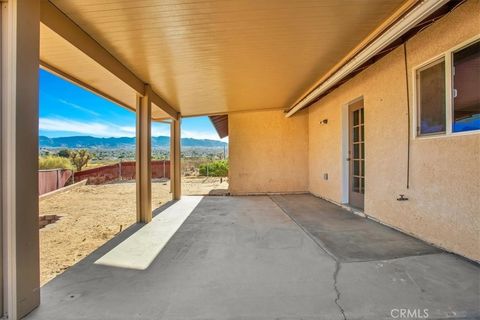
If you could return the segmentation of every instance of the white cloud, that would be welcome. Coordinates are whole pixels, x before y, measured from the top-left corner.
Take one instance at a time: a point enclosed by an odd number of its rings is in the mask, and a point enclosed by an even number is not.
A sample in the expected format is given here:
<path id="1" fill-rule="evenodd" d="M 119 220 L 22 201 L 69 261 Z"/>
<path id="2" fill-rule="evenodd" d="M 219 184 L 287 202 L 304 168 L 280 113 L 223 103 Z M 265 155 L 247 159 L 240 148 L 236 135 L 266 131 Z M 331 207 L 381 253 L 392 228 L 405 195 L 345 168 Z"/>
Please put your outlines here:
<path id="1" fill-rule="evenodd" d="M 66 105 L 70 106 L 83 112 L 85 112 L 95 116 L 99 116 L 100 114 L 98 113 L 83 107 L 73 103 L 71 103 L 67 101 L 62 99 L 58 99 L 59 102 Z"/>
<path id="2" fill-rule="evenodd" d="M 39 118 L 39 126 L 40 130 L 53 132 L 56 131 L 68 132 L 81 135 L 89 135 L 99 137 L 134 137 L 136 133 L 136 128 L 133 126 L 121 126 L 108 122 L 84 122 L 60 118 Z M 214 132 L 209 132 L 186 130 L 181 130 L 182 138 L 208 139 L 215 140 L 220 140 L 217 134 Z M 154 124 L 152 126 L 152 136 L 170 136 L 170 125 Z M 221 140 L 228 143 L 228 137 Z"/>
<path id="3" fill-rule="evenodd" d="M 132 126 L 131 127 L 129 126 L 119 126 L 118 129 L 123 132 L 128 133 L 133 136 L 134 135 L 136 134 L 136 128 Z"/>
<path id="4" fill-rule="evenodd" d="M 152 122 L 151 131 L 151 135 L 155 137 L 158 136 L 170 136 L 170 125 L 168 124 L 156 122 Z"/>
<path id="5" fill-rule="evenodd" d="M 159 126 L 152 125 L 151 131 L 151 135 L 154 136 L 169 136 L 170 132 L 169 128 L 157 127 Z M 135 136 L 136 132 L 136 127 L 130 126 L 132 127 L 126 126 L 119 126 L 118 129 L 119 130 L 130 136 Z"/>
<path id="6" fill-rule="evenodd" d="M 228 137 L 223 139 L 220 139 L 216 132 L 206 132 L 198 131 L 186 130 L 182 130 L 181 132 L 182 138 L 189 138 L 202 139 L 219 140 L 223 141 L 228 142 Z"/>
<path id="7" fill-rule="evenodd" d="M 90 135 L 100 137 L 131 137 L 135 136 L 135 127 L 132 132 L 131 127 L 123 127 L 107 122 L 85 122 L 56 118 L 39 118 L 39 129 L 45 131 L 60 131 L 86 135 Z"/>
<path id="8" fill-rule="evenodd" d="M 151 135 L 156 137 L 157 136 L 170 136 L 170 132 L 169 128 L 153 127 L 151 129 Z"/>

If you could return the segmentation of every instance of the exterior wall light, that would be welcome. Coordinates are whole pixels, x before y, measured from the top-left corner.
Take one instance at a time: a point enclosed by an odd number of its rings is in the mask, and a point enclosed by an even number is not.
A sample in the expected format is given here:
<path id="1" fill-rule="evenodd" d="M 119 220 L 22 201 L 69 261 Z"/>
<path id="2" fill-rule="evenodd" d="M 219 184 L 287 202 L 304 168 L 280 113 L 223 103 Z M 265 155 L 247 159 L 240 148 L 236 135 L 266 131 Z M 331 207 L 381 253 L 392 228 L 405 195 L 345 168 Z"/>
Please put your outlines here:
<path id="1" fill-rule="evenodd" d="M 322 119 L 324 120 L 320 121 L 321 126 L 322 125 L 326 125 L 328 123 L 328 119 Z"/>

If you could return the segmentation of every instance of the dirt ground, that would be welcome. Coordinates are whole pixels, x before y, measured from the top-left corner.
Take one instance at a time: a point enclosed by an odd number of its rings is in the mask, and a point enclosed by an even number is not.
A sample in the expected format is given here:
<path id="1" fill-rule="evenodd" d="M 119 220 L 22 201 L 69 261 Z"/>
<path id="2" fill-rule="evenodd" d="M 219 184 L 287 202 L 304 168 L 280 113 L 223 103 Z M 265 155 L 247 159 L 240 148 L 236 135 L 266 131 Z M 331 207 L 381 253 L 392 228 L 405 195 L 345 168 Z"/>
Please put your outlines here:
<path id="1" fill-rule="evenodd" d="M 61 273 L 92 252 L 120 232 L 135 222 L 136 218 L 136 196 L 135 183 L 131 181 L 101 185 L 90 185 L 80 186 L 39 201 L 41 215 L 54 214 L 61 216 L 59 220 L 40 230 L 40 247 L 41 281 L 42 285 Z M 195 178 L 187 177 L 182 180 L 182 194 L 191 195 L 208 194 L 211 190 L 228 188 L 227 182 L 220 183 L 220 178 Z M 171 200 L 170 187 L 169 181 L 153 181 L 152 186 L 152 210 Z"/>

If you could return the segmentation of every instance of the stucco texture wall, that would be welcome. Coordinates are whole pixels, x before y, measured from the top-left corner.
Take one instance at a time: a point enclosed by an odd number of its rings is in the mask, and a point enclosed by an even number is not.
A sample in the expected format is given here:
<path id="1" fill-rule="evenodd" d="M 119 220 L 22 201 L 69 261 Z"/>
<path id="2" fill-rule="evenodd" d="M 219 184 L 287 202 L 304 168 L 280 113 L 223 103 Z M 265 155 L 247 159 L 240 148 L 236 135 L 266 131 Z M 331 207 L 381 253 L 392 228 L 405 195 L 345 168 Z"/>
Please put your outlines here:
<path id="1" fill-rule="evenodd" d="M 229 190 L 231 194 L 279 193 L 288 192 L 306 192 L 308 188 L 308 111 L 304 111 L 287 120 L 282 110 L 244 112 L 229 114 Z"/>
<path id="2" fill-rule="evenodd" d="M 475 260 L 480 260 L 480 133 L 439 137 L 425 139 L 411 138 L 410 189 L 406 188 L 408 132 L 408 113 L 407 90 L 403 47 L 399 47 L 379 61 L 309 108 L 309 192 L 337 202 L 344 202 L 345 196 L 342 192 L 342 167 L 345 161 L 342 151 L 342 111 L 345 105 L 363 95 L 365 108 L 365 144 L 366 170 L 365 213 L 389 225 L 394 226 L 427 241 Z M 413 114 L 414 103 L 413 94 L 413 68 L 480 34 L 480 0 L 470 0 L 408 41 L 406 46 L 410 96 L 410 113 Z M 400 202 L 395 199 L 403 193 L 410 200 Z M 318 124 L 324 117 L 329 119 L 328 125 Z M 322 179 L 324 172 L 329 174 L 329 180 Z"/>

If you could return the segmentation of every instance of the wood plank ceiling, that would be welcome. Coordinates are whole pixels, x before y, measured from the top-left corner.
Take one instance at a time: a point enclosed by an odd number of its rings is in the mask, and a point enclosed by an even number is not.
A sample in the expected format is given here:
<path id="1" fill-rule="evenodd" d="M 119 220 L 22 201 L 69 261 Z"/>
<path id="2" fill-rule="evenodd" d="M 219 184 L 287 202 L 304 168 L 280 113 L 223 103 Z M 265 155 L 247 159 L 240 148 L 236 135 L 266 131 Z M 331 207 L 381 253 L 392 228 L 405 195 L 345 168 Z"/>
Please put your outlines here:
<path id="1" fill-rule="evenodd" d="M 202 115 L 247 110 L 274 108 L 287 108 L 314 83 L 402 4 L 403 0 L 296 0 L 234 0 L 230 1 L 214 0 L 144 0 L 140 1 L 122 0 L 50 0 L 54 4 L 139 77 L 146 82 L 171 105 L 185 116 Z M 81 59 L 69 49 L 62 53 L 57 40 L 42 27 L 42 46 L 41 59 L 55 64 L 58 68 L 75 74 L 83 72 L 91 75 L 81 77 L 95 84 L 105 83 L 103 91 L 121 94 L 116 98 L 130 101 L 119 83 L 100 73 L 93 77 L 95 68 L 82 65 Z M 112 88 L 108 88 L 108 83 L 112 83 Z"/>

